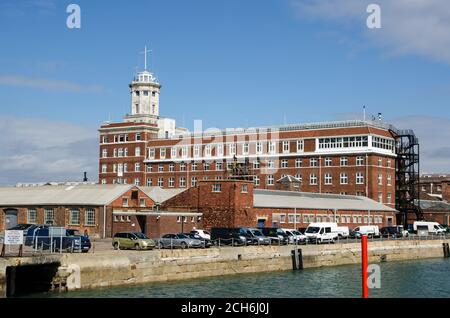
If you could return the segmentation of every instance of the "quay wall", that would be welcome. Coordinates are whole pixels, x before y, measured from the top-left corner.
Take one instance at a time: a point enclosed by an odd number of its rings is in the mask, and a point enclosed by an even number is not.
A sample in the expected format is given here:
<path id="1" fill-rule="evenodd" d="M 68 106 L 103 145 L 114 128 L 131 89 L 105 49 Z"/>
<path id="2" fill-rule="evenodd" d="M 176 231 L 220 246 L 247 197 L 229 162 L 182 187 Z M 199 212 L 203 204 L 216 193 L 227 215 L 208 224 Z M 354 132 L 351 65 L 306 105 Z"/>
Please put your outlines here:
<path id="1" fill-rule="evenodd" d="M 226 247 L 205 249 L 136 251 L 108 251 L 90 254 L 71 254 L 53 255 L 49 257 L 40 257 L 0 260 L 0 297 L 6 297 L 6 266 L 18 266 L 42 264 L 50 262 L 59 262 L 58 275 L 65 277 L 68 290 L 72 290 L 145 283 L 170 281 L 205 277 L 276 271 L 292 270 L 292 258 L 291 253 L 296 247 L 290 246 L 266 246 Z M 369 242 L 369 263 L 444 257 L 443 243 L 449 243 L 449 240 L 400 240 L 396 241 L 379 241 Z M 304 269 L 309 268 L 350 264 L 357 264 L 361 262 L 361 247 L 359 243 L 349 243 L 347 244 L 300 245 L 297 248 L 302 250 Z"/>

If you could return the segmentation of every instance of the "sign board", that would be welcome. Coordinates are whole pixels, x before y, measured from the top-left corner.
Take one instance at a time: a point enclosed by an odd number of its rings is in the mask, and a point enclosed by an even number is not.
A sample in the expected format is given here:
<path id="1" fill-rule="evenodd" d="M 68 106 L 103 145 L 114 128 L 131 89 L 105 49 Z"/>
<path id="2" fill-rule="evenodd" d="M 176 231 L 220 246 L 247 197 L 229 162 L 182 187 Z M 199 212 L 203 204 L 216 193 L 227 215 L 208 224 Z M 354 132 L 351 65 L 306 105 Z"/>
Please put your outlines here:
<path id="1" fill-rule="evenodd" d="M 4 244 L 7 245 L 22 245 L 23 243 L 23 231 L 21 230 L 7 230 L 5 231 Z"/>

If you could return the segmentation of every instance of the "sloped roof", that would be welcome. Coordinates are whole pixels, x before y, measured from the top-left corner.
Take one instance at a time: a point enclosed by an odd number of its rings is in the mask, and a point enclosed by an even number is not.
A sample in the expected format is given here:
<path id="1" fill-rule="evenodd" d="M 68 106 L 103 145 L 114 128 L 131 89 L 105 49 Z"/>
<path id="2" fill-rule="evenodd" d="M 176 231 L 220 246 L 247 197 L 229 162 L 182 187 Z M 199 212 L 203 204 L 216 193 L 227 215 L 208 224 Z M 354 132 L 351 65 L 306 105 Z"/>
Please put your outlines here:
<path id="1" fill-rule="evenodd" d="M 186 188 L 182 188 L 164 189 L 160 187 L 140 187 L 141 190 L 147 195 L 156 203 L 161 203 L 187 190 Z"/>
<path id="2" fill-rule="evenodd" d="M 290 183 L 294 182 L 297 183 L 301 183 L 301 180 L 298 178 L 291 175 L 287 175 L 277 180 L 277 182 L 282 183 Z"/>
<path id="3" fill-rule="evenodd" d="M 266 190 L 254 189 L 254 207 L 281 208 L 293 208 L 319 210 L 327 209 L 331 210 L 335 209 L 339 210 L 366 211 L 368 210 L 375 211 L 396 212 L 396 210 L 366 197 L 344 195 L 326 194 L 299 192 L 288 191 Z"/>
<path id="4" fill-rule="evenodd" d="M 131 185 L 72 185 L 74 186 L 60 185 L 55 186 L 49 185 L 45 186 L 25 187 L 12 187 L 0 188 L 0 206 L 40 205 L 94 205 L 99 206 L 108 204 L 135 186 Z"/>
<path id="5" fill-rule="evenodd" d="M 426 211 L 428 210 L 433 211 L 450 211 L 450 203 L 444 201 L 424 200 L 421 200 L 420 203 L 421 208 Z"/>

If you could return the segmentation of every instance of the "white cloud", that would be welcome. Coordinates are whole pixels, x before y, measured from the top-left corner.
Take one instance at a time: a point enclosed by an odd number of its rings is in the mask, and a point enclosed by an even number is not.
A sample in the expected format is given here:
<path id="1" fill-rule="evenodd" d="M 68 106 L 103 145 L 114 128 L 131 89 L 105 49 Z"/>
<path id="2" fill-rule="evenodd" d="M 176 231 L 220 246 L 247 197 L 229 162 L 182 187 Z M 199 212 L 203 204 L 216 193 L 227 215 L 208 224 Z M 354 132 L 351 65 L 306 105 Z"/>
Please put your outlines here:
<path id="1" fill-rule="evenodd" d="M 39 78 L 33 78 L 25 76 L 19 75 L 0 75 L 0 85 L 12 86 L 25 87 L 29 87 L 39 89 L 58 91 L 83 92 L 99 92 L 103 91 L 103 87 L 96 85 L 83 85 L 76 83 L 68 81 L 62 80 L 54 80 Z"/>
<path id="2" fill-rule="evenodd" d="M 36 182 L 81 180 L 84 171 L 88 172 L 90 180 L 96 180 L 98 175 L 98 140 L 96 130 L 70 124 L 36 119 L 25 119 L 13 117 L 0 117 L 0 150 L 0 184 L 14 184 L 20 182 Z"/>
<path id="3" fill-rule="evenodd" d="M 393 55 L 414 54 L 441 61 L 450 63 L 450 2 L 446 0 L 292 0 L 292 4 L 300 18 L 319 19 L 334 22 L 338 27 L 342 27 L 341 32 L 354 32 L 355 26 L 371 43 L 387 49 L 387 55 Z M 369 15 L 366 11 L 367 4 L 374 3 L 381 5 L 382 28 L 370 30 L 366 26 L 366 20 Z M 349 30 L 346 26 L 352 26 L 353 31 Z"/>

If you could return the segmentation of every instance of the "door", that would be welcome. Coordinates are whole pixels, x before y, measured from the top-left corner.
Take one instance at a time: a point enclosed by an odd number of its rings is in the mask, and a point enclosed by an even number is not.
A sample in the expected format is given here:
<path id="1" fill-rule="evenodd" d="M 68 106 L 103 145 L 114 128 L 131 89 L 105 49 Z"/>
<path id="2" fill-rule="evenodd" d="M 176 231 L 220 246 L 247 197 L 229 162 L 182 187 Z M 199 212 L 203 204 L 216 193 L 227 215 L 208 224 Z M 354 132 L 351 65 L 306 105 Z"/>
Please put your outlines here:
<path id="1" fill-rule="evenodd" d="M 137 220 L 138 223 L 142 233 L 145 234 L 146 234 L 146 216 L 142 216 L 142 215 L 140 216 L 136 216 Z"/>
<path id="2" fill-rule="evenodd" d="M 5 212 L 5 224 L 4 228 L 7 230 L 8 230 L 16 226 L 18 222 L 18 211 L 15 209 L 7 209 Z"/>
<path id="3" fill-rule="evenodd" d="M 393 220 L 393 218 L 392 217 L 388 217 L 387 220 L 387 226 L 390 226 L 388 227 L 392 226 Z"/>
<path id="4" fill-rule="evenodd" d="M 258 219 L 257 226 L 259 228 L 264 228 L 265 226 L 265 219 Z"/>

